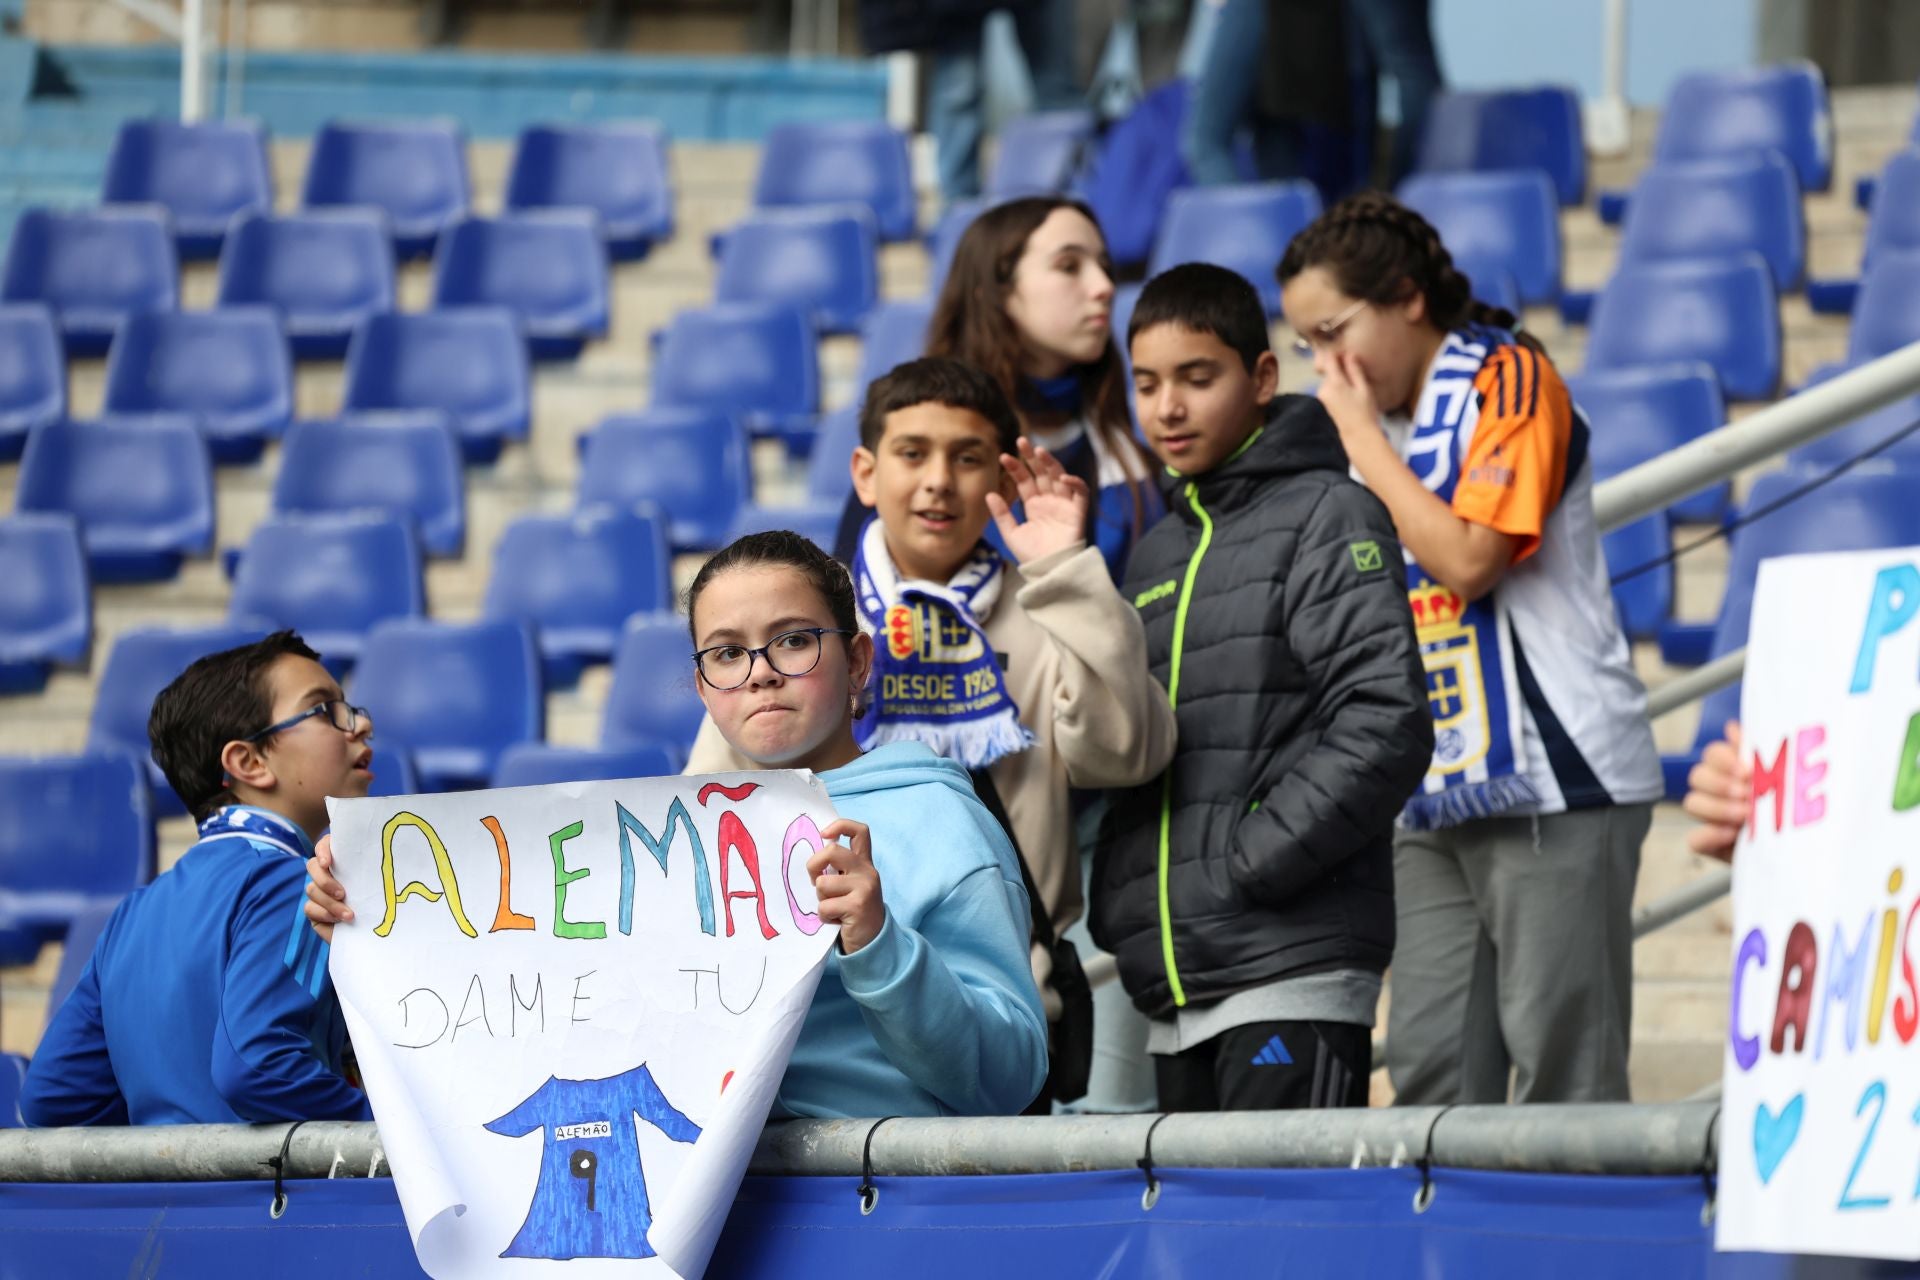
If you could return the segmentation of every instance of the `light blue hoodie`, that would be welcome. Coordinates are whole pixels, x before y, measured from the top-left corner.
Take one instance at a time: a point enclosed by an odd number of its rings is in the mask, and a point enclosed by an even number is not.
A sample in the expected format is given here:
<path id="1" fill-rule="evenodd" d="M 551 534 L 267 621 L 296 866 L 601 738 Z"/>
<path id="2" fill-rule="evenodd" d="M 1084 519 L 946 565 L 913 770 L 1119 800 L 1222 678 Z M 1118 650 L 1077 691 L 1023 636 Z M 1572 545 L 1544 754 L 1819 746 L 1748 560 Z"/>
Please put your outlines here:
<path id="1" fill-rule="evenodd" d="M 853 763 L 819 774 L 841 817 L 867 824 L 888 918 L 877 936 L 852 956 L 831 953 L 774 1105 L 775 1116 L 850 1117 L 1018 1114 L 1038 1095 L 1047 1071 L 1047 1026 L 1029 963 L 1030 910 L 1012 847 L 997 822 L 975 795 L 967 771 L 917 742 L 880 746 Z"/>

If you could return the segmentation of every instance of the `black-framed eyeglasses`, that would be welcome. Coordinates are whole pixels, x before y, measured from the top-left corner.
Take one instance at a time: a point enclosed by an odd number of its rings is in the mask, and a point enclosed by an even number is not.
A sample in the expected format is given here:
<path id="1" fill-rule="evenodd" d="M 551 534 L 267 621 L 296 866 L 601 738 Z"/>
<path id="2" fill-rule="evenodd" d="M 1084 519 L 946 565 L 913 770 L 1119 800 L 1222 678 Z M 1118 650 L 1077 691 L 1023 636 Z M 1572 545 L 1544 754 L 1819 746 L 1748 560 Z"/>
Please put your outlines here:
<path id="1" fill-rule="evenodd" d="M 1342 332 L 1348 323 L 1370 306 L 1370 302 L 1364 299 L 1356 302 L 1339 315 L 1316 326 L 1310 336 L 1296 339 L 1292 345 L 1296 353 L 1304 358 L 1310 358 L 1316 347 L 1333 345 L 1338 342 Z"/>
<path id="2" fill-rule="evenodd" d="M 808 675 L 818 664 L 822 647 L 821 636 L 828 634 L 852 636 L 858 632 L 837 628 L 804 628 L 782 633 L 771 638 L 765 646 L 754 648 L 734 644 L 716 645 L 692 654 L 701 678 L 715 691 L 728 691 L 739 688 L 749 680 L 755 657 L 764 659 L 775 673 L 789 678 Z"/>
<path id="3" fill-rule="evenodd" d="M 312 717 L 325 715 L 334 728 L 350 736 L 355 733 L 363 720 L 371 722 L 369 714 L 364 708 L 352 706 L 344 701 L 331 699 L 319 703 L 298 714 L 271 725 L 242 740 L 251 743 L 294 726 Z"/>

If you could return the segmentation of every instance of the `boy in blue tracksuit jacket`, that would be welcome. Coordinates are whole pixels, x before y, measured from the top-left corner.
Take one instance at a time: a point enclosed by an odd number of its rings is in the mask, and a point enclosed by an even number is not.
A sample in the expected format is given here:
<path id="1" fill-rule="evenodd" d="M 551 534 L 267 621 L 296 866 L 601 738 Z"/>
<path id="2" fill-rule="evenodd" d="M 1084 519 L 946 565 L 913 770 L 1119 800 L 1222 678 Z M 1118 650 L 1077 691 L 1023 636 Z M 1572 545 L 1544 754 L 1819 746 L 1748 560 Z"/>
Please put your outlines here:
<path id="1" fill-rule="evenodd" d="M 307 856 L 327 823 L 326 796 L 364 796 L 371 781 L 370 719 L 346 703 L 336 682 L 297 635 L 283 631 L 261 641 L 199 659 L 157 697 L 148 726 L 154 757 L 199 824 L 200 840 L 173 868 L 128 896 L 111 917 L 75 990 L 50 1021 L 31 1063 L 21 1098 L 22 1116 L 33 1126 L 247 1122 L 370 1118 L 364 1094 L 340 1073 L 347 1034 L 327 975 L 327 948 L 307 926 L 301 911 Z"/>

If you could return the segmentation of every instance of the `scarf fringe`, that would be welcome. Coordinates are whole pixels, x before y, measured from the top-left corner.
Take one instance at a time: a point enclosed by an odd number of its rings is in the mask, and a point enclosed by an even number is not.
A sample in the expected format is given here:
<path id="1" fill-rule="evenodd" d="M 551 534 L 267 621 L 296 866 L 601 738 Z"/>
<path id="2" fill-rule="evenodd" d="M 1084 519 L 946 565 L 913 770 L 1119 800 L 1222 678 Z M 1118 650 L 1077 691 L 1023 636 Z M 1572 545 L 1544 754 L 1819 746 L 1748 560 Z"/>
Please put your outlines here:
<path id="1" fill-rule="evenodd" d="M 1026 750 L 1036 742 L 1034 735 L 1016 720 L 1000 715 L 988 719 L 956 722 L 939 722 L 919 719 L 879 721 L 862 744 L 863 751 L 898 741 L 920 742 L 938 755 L 952 759 L 969 769 L 984 768 L 1005 756 Z"/>
<path id="2" fill-rule="evenodd" d="M 1435 793 L 1417 795 L 1408 800 L 1398 823 L 1404 830 L 1421 831 L 1444 829 L 1477 819 L 1501 816 L 1519 806 L 1538 803 L 1540 797 L 1536 789 L 1523 774 L 1511 774 L 1473 783 L 1456 785 Z"/>

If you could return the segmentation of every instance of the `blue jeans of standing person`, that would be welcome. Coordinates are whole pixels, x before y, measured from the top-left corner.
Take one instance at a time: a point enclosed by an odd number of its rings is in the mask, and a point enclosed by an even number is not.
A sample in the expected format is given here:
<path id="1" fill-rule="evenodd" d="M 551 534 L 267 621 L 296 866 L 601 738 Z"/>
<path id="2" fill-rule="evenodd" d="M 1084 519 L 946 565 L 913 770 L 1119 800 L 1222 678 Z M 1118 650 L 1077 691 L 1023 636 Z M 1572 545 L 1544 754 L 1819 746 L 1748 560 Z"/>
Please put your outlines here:
<path id="1" fill-rule="evenodd" d="M 1430 0 L 1349 0 L 1356 32 L 1376 73 L 1394 79 L 1398 96 L 1400 123 L 1393 142 L 1391 183 L 1396 183 L 1410 171 L 1416 160 L 1430 105 L 1443 84 L 1432 37 Z"/>
<path id="2" fill-rule="evenodd" d="M 983 22 L 967 24 L 932 55 L 928 102 L 928 124 L 935 140 L 941 189 L 947 202 L 977 196 L 981 191 L 980 150 L 984 130 L 985 80 L 983 61 Z M 1060 110 L 1082 105 L 1082 96 L 1075 79 L 1074 0 L 1026 0 L 1009 5 L 1017 39 L 1029 66 L 1037 111 Z"/>
<path id="3" fill-rule="evenodd" d="M 1275 120 L 1255 125 L 1252 110 L 1265 47 L 1267 0 L 1199 0 L 1204 4 L 1217 4 L 1218 13 L 1192 88 L 1181 144 L 1190 175 L 1197 185 L 1224 185 L 1246 180 L 1236 152 L 1236 138 L 1243 127 L 1253 126 L 1255 167 L 1261 180 L 1276 180 L 1300 176 L 1301 160 L 1298 136 L 1293 126 Z"/>

